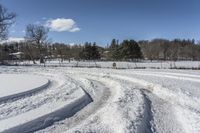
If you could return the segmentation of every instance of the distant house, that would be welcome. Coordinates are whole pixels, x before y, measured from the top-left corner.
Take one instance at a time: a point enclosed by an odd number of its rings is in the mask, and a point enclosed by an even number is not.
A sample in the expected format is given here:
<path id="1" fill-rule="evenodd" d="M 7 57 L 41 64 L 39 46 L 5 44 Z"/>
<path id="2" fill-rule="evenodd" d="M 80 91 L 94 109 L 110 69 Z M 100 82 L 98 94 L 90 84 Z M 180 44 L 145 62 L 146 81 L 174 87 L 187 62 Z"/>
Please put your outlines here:
<path id="1" fill-rule="evenodd" d="M 15 53 L 10 53 L 9 55 L 10 59 L 16 60 L 21 59 L 23 58 L 24 54 L 23 52 L 17 52 Z"/>

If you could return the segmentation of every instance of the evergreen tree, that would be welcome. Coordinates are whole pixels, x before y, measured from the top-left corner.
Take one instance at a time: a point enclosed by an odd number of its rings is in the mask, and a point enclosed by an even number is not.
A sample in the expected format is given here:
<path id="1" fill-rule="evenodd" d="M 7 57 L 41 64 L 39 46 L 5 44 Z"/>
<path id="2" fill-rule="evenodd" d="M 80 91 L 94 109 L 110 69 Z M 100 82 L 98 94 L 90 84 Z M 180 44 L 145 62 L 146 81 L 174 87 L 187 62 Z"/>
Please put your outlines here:
<path id="1" fill-rule="evenodd" d="M 82 52 L 82 57 L 81 58 L 86 60 L 90 60 L 91 58 L 91 44 L 90 43 L 86 42 Z"/>
<path id="2" fill-rule="evenodd" d="M 81 58 L 87 60 L 95 60 L 100 59 L 100 55 L 97 45 L 96 47 L 96 43 L 93 44 L 93 45 L 90 43 L 86 42 L 84 47 L 81 53 L 80 54 Z"/>
<path id="3" fill-rule="evenodd" d="M 122 43 L 122 55 L 125 60 L 129 60 L 129 59 L 133 60 L 134 59 L 138 59 L 142 58 L 142 53 L 140 48 L 137 42 L 133 40 L 124 40 Z"/>
<path id="4" fill-rule="evenodd" d="M 96 47 L 96 43 L 94 43 L 91 48 L 91 55 L 92 59 L 91 57 L 92 60 L 96 60 L 100 59 L 100 55 L 97 45 Z"/>

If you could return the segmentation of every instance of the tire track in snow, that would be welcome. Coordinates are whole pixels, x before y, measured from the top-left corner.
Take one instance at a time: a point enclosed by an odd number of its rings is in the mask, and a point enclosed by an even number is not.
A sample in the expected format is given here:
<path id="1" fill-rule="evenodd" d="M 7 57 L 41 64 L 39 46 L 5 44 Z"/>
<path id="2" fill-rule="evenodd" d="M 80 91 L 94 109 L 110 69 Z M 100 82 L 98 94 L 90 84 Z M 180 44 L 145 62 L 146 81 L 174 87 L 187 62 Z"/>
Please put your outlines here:
<path id="1" fill-rule="evenodd" d="M 137 127 L 137 132 L 140 133 L 152 133 L 156 132 L 155 128 L 154 127 L 154 119 L 152 111 L 152 103 L 151 101 L 146 94 L 147 93 L 146 90 L 141 90 L 141 92 L 144 98 L 144 109 L 143 116 L 141 124 Z"/>
<path id="2" fill-rule="evenodd" d="M 109 89 L 101 82 L 95 80 L 88 77 L 82 78 L 82 76 L 80 75 L 77 77 L 72 76 L 75 82 L 78 84 L 92 97 L 93 101 L 84 108 L 78 112 L 72 117 L 66 119 L 62 121 L 60 121 L 56 123 L 52 126 L 48 127 L 45 129 L 38 131 L 37 132 L 37 133 L 52 132 L 68 132 L 66 133 L 73 132 L 78 132 L 79 128 L 78 127 L 85 123 L 87 125 L 86 121 L 92 117 L 107 104 L 108 104 L 107 102 L 111 95 Z M 97 95 L 98 95 L 98 97 L 94 96 Z"/>
<path id="3" fill-rule="evenodd" d="M 144 109 L 148 110 L 149 111 L 144 111 L 144 114 L 143 119 L 147 120 L 146 121 L 145 123 L 143 122 L 142 121 L 140 127 L 147 127 L 146 131 L 150 132 L 154 132 L 156 131 L 154 127 L 153 128 L 154 122 L 153 120 L 152 122 L 152 117 L 153 115 L 150 109 L 151 107 L 150 102 L 151 104 L 151 100 L 148 97 L 147 99 L 146 92 L 144 96 L 145 102 L 146 103 Z M 125 82 L 134 83 L 132 84 L 138 83 L 142 85 L 146 88 L 145 91 L 149 91 L 149 92 L 153 93 L 152 92 L 154 89 L 153 84 L 147 82 L 142 80 L 128 77 L 116 75 L 117 74 L 108 76 L 109 78 L 117 80 L 117 83 L 118 82 L 122 81 L 124 80 Z M 178 131 L 182 131 L 179 124 L 175 124 L 177 127 L 174 127 L 175 126 L 168 124 L 167 126 L 166 123 L 162 123 L 162 126 L 166 127 L 164 128 L 164 132 L 169 131 L 169 132 Z M 158 98 L 155 97 L 157 97 L 156 95 L 152 97 L 156 98 L 159 101 L 157 101 L 153 100 L 157 103 L 156 104 L 164 102 L 166 101 L 164 101 L 158 97 Z M 170 117 L 172 115 L 168 112 L 162 111 L 163 108 L 161 108 L 160 113 L 163 115 L 165 115 L 166 112 Z M 145 118 L 147 115 L 146 114 L 150 115 L 151 117 L 149 118 Z M 174 121 L 177 123 L 179 121 L 173 120 Z M 171 117 L 169 118 L 174 119 L 174 117 Z M 168 125 L 172 126 L 172 127 L 168 127 Z M 163 132 L 163 130 L 159 130 L 161 129 L 158 130 Z M 149 125 L 150 125 L 152 126 L 150 127 Z M 157 128 L 162 128 L 160 127 L 159 127 Z M 142 90 L 143 91 L 144 93 L 144 90 Z M 152 130 L 147 130 L 150 129 Z M 116 79 L 120 79 L 118 80 Z M 170 119 L 169 121 L 171 121 Z M 148 123 L 152 123 L 150 124 Z M 179 126 L 179 129 L 178 127 Z"/>
<path id="4" fill-rule="evenodd" d="M 87 93 L 83 90 L 85 93 L 85 95 L 66 106 L 49 114 L 47 114 L 43 116 L 33 120 L 29 122 L 27 122 L 18 126 L 14 127 L 4 131 L 4 133 L 11 133 L 15 132 L 20 133 L 28 133 L 37 131 L 45 128 L 54 124 L 55 122 L 60 121 L 67 118 L 71 117 L 76 113 L 82 109 L 86 106 L 93 101 L 88 93 Z"/>
<path id="5" fill-rule="evenodd" d="M 113 77 L 118 78 L 121 80 L 123 79 L 129 82 L 135 83 L 143 85 L 148 89 L 154 93 L 155 93 L 155 96 L 152 97 L 157 97 L 157 96 L 161 98 L 161 99 L 166 100 L 165 97 L 162 98 L 162 95 L 161 96 L 160 93 L 161 92 L 161 94 L 165 94 L 164 96 L 168 96 L 166 98 L 169 97 L 169 98 L 174 95 L 175 96 L 174 94 L 169 91 L 168 93 L 168 89 L 156 84 L 153 84 L 143 80 L 128 77 L 124 76 L 121 76 L 118 72 L 119 77 L 115 76 L 117 75 L 115 74 L 111 76 L 113 80 Z M 155 117 L 157 115 L 150 111 L 152 108 L 151 104 L 152 104 L 151 98 L 147 97 L 145 93 L 144 98 L 144 100 L 146 104 L 145 109 L 149 111 L 146 111 L 147 116 L 149 116 L 150 114 L 151 117 L 145 118 L 146 123 L 140 123 L 142 124 L 141 126 L 147 125 L 148 128 L 147 129 L 147 131 L 150 132 L 156 132 L 156 129 L 153 127 L 150 126 L 154 125 L 152 117 L 154 116 Z M 182 80 L 186 80 L 195 81 L 199 82 L 198 78 L 193 80 L 194 76 L 191 76 L 187 75 L 186 78 L 182 77 L 180 79 L 179 75 L 177 78 L 176 75 L 164 76 L 170 79 Z M 173 127 L 169 127 L 165 124 L 167 123 L 162 123 L 162 126 L 165 127 L 165 130 L 158 129 L 160 130 L 157 131 L 164 132 L 172 130 L 170 131 L 174 131 L 177 129 L 175 129 L 176 127 L 170 124 L 169 125 Z M 172 121 L 177 123 L 176 126 L 180 126 L 177 122 L 179 121 L 174 120 L 177 118 L 172 116 L 175 116 L 173 115 L 171 116 Z M 90 71 L 90 73 L 86 72 L 78 72 L 79 74 L 81 73 L 85 73 L 85 75 L 92 75 Z M 176 104 L 173 103 L 171 104 L 174 106 L 170 107 L 171 109 L 172 107 L 177 105 L 178 102 L 179 104 L 179 100 Z M 154 75 L 152 74 L 141 74 L 144 75 L 154 76 Z M 160 101 L 158 101 L 155 103 L 154 104 L 158 104 L 163 102 Z M 155 76 L 160 77 L 162 77 L 162 75 L 157 74 Z M 93 75 L 95 75 L 98 77 L 97 75 L 102 75 L 98 73 L 98 74 L 93 73 Z M 159 112 L 163 115 L 167 112 Z M 162 108 L 166 106 L 161 106 L 160 109 L 164 109 Z M 176 130 L 181 132 L 183 130 L 179 129 L 181 130 Z M 158 92 L 154 90 L 159 90 L 159 92 Z M 161 118 L 155 118 L 159 120 Z M 157 126 L 156 128 L 162 128 Z M 108 76 L 107 78 L 109 79 L 110 77 Z M 167 120 L 170 122 L 171 120 Z M 122 84 L 121 82 L 118 83 Z M 166 105 L 170 106 L 169 104 Z M 185 96 L 186 95 L 182 96 L 185 97 Z M 193 100 L 192 104 L 194 102 Z M 150 130 L 148 130 L 148 129 L 152 129 Z M 170 99 L 169 101 L 171 102 Z M 166 101 L 162 101 L 164 102 Z M 154 106 L 156 105 L 152 105 Z M 184 104 L 183 106 L 185 106 Z M 156 109 L 155 107 L 154 109 Z M 158 111 L 157 109 L 156 111 Z M 168 111 L 167 113 L 169 113 Z M 180 128 L 182 127 L 178 127 Z M 191 77 L 193 78 L 190 78 Z M 165 91 L 162 91 L 163 90 Z M 170 129 L 171 128 L 173 129 Z"/>
<path id="6" fill-rule="evenodd" d="M 113 129 L 113 132 L 120 132 L 118 133 L 125 132 L 136 132 L 137 128 L 137 126 L 142 121 L 139 114 L 138 109 L 140 110 L 135 103 L 131 103 L 131 100 L 135 101 L 137 99 L 133 99 L 142 92 L 138 91 L 136 91 L 140 93 L 133 94 L 134 90 L 133 91 L 132 86 L 128 86 L 128 84 L 124 83 L 119 80 L 112 78 L 111 79 L 109 75 L 101 75 L 93 73 L 89 73 L 85 72 L 81 73 L 80 72 L 77 74 L 82 75 L 82 74 L 86 76 L 86 77 L 89 75 L 91 79 L 100 81 L 101 82 L 104 84 L 109 84 L 109 82 L 113 82 L 122 87 L 116 88 L 121 93 L 114 93 L 114 95 L 118 96 L 118 98 L 114 98 L 115 103 L 111 102 L 113 104 L 117 103 L 118 104 L 120 105 L 117 110 L 116 112 L 121 113 L 119 114 L 120 118 L 118 120 L 115 114 L 115 120 L 113 121 L 119 121 L 119 123 L 114 126 L 114 123 L 108 127 L 112 127 L 115 128 L 116 126 L 123 125 L 121 128 L 122 129 Z M 125 96 L 119 96 L 119 94 L 123 94 L 122 90 L 126 91 L 128 92 L 123 95 Z M 138 112 L 138 116 L 134 117 L 131 115 L 132 113 L 137 114 Z M 107 87 L 111 89 L 111 93 L 113 90 L 113 89 L 111 86 Z M 134 109 L 129 108 L 133 105 Z M 150 105 L 146 104 L 147 108 L 150 107 L 148 106 Z M 143 102 L 147 102 L 149 101 L 145 101 Z M 145 112 L 143 111 L 141 110 L 141 112 Z M 143 96 L 143 95 L 144 94 L 140 95 Z M 127 103 L 128 101 L 129 103 L 129 104 Z M 84 131 L 87 132 L 87 131 L 88 130 Z M 93 131 L 96 132 L 96 130 Z M 141 97 L 140 99 L 142 100 Z M 130 111 L 132 110 L 133 112 Z M 116 89 L 115 91 L 117 91 Z M 139 100 L 138 98 L 137 100 Z M 144 100 L 146 100 L 145 98 Z M 123 123 L 125 124 L 122 124 Z"/>
<path id="7" fill-rule="evenodd" d="M 146 86 L 146 88 L 149 88 L 152 93 L 157 97 L 157 96 L 166 102 L 169 102 L 169 105 L 171 105 L 170 109 L 171 108 L 176 108 L 176 106 L 182 106 L 182 110 L 184 110 L 188 108 L 187 106 L 194 107 L 199 110 L 199 102 L 197 101 L 192 101 L 190 100 L 192 99 L 187 96 L 182 94 L 182 96 L 181 97 L 177 95 L 171 91 L 166 88 L 165 88 L 160 85 L 149 83 L 146 81 L 129 77 L 123 76 L 118 76 L 118 78 L 126 80 L 130 82 L 137 83 L 138 83 L 142 85 Z M 184 125 L 186 124 L 182 123 L 183 121 L 179 121 L 176 117 L 176 113 L 175 112 L 171 112 L 173 113 L 175 117 L 171 117 L 171 120 L 169 118 L 169 123 L 171 122 L 170 121 L 174 119 L 174 120 L 176 123 L 174 123 L 176 126 L 169 124 L 171 127 L 172 132 L 178 130 L 176 131 L 182 132 L 184 131 L 180 129 L 182 124 Z M 167 132 L 165 131 L 170 130 L 170 128 L 166 128 L 164 131 L 160 129 L 160 132 Z M 198 125 L 195 125 L 200 122 L 197 122 L 196 122 L 196 124 L 193 123 L 194 127 Z M 185 122 L 189 122 L 191 118 L 189 119 L 184 121 Z M 167 127 L 166 123 L 165 125 L 160 126 L 162 127 Z M 194 114 L 196 111 L 194 113 L 194 109 L 191 110 Z M 116 75 L 112 77 L 117 77 L 117 75 Z M 199 116 L 197 113 L 196 116 Z M 177 121 L 178 122 L 180 123 L 178 125 Z M 178 126 L 179 126 L 179 128 L 175 127 Z M 198 121 L 199 118 L 197 118 L 197 120 Z M 194 130 L 190 130 L 190 132 L 192 131 Z M 196 120 L 194 120 L 192 121 L 196 121 Z M 157 117 L 156 119 L 158 119 Z M 191 125 L 190 123 L 189 125 Z M 157 128 L 159 128 L 158 126 Z M 196 127 L 195 129 L 197 129 Z M 178 120 L 175 120 L 176 119 Z"/>
<path id="8" fill-rule="evenodd" d="M 133 89 L 139 90 L 141 92 L 143 99 L 143 109 L 142 113 L 140 117 L 139 124 L 132 124 L 135 126 L 136 130 L 132 130 L 132 132 L 130 129 L 130 132 L 144 133 L 144 132 L 147 133 L 152 133 L 156 132 L 156 130 L 154 126 L 154 121 L 152 109 L 152 103 L 148 96 L 146 95 L 149 93 L 151 93 L 150 90 L 141 88 L 139 87 L 137 87 L 135 88 L 132 89 L 133 92 Z M 131 84 L 133 85 L 133 83 L 127 81 L 126 78 L 120 78 L 115 75 L 116 76 L 109 76 L 113 78 L 111 79 L 114 79 L 119 82 L 122 82 L 122 79 L 123 79 L 126 84 L 126 85 Z M 136 121 L 133 121 L 133 123 L 136 123 Z"/>
<path id="9" fill-rule="evenodd" d="M 17 131 L 20 132 L 31 132 L 45 127 L 52 124 L 55 121 L 57 121 L 73 115 L 92 101 L 92 100 L 88 93 L 83 89 L 83 91 L 85 94 L 85 95 L 73 103 L 63 108 L 46 115 L 26 123 L 19 126 L 17 126 L 6 131 L 7 132 Z M 53 93 L 51 93 L 50 95 L 47 93 L 46 97 L 47 99 L 42 102 L 37 100 L 37 105 L 30 107 L 34 101 L 35 100 L 31 100 L 31 97 L 33 97 L 37 98 L 39 94 L 44 100 L 44 96 L 43 93 L 45 94 L 46 92 L 51 92 L 53 91 L 51 89 L 35 94 L 28 94 L 24 97 L 18 98 L 19 99 L 10 100 L 0 105 L 2 107 L 0 110 L 1 121 L 0 122 L 5 119 L 5 121 L 9 118 L 13 117 L 14 116 L 18 116 L 27 112 L 28 113 L 33 110 L 41 107 L 49 101 L 49 100 L 51 96 L 53 99 L 57 98 L 56 97 L 60 99 L 63 98 L 58 96 L 60 96 L 59 94 L 60 92 L 58 88 L 62 88 L 66 89 L 66 85 L 62 84 L 55 88 L 54 87 L 56 86 L 52 86 L 52 89 L 54 89 Z M 13 108 L 13 106 L 11 104 L 15 105 L 17 102 L 20 103 L 20 107 L 19 104 L 17 105 Z M 73 93 L 73 86 L 71 89 L 72 91 L 67 94 L 68 95 L 72 93 Z M 27 109 L 23 110 L 23 109 L 27 107 L 24 106 L 28 106 Z M 11 105 L 10 108 L 6 105 Z M 69 113 L 63 113 L 63 111 Z M 59 93 L 54 93 L 57 91 Z M 64 96 L 67 91 L 66 91 L 63 96 Z M 50 119 L 48 120 L 46 122 L 46 119 Z M 51 94 L 54 94 L 52 96 L 51 95 Z M 55 95 L 58 94 L 57 96 Z M 30 95 L 32 96 L 27 96 Z M 16 110 L 19 109 L 18 111 Z M 39 125 L 37 124 L 40 123 Z M 33 128 L 30 127 L 32 126 Z"/>
<path id="10" fill-rule="evenodd" d="M 49 126 L 53 124 L 54 122 L 59 121 L 68 117 L 71 117 L 72 115 L 66 115 L 69 113 L 65 114 L 61 113 L 64 111 L 66 113 L 67 111 L 65 110 L 69 110 L 74 109 L 74 107 L 77 108 L 74 106 L 77 106 L 75 101 L 75 103 L 72 103 L 73 107 L 70 106 L 69 108 L 69 106 L 65 107 L 64 108 L 52 113 L 46 115 L 31 121 L 26 123 L 19 126 L 17 126 L 6 131 L 7 132 L 13 132 L 13 131 L 22 133 L 25 132 L 31 132 L 36 131 L 40 129 L 42 129 Z M 91 99 L 90 95 L 88 94 L 84 88 L 82 88 L 85 93 L 89 100 L 90 99 Z M 80 110 L 76 110 L 78 111 L 74 111 L 72 112 L 76 112 L 71 114 L 75 115 L 74 114 Z M 27 99 L 29 99 L 29 97 L 24 98 Z M 72 80 L 69 82 L 73 82 Z M 17 101 L 13 101 L 11 102 L 15 102 Z M 79 108 L 82 109 L 82 108 L 83 107 Z M 19 99 L 18 101 L 20 101 Z M 80 101 L 79 99 L 78 101 Z M 47 117 L 47 121 L 46 119 Z"/>
<path id="11" fill-rule="evenodd" d="M 156 132 L 162 133 L 169 132 L 199 132 L 198 127 L 199 122 L 200 124 L 200 119 L 198 120 L 200 110 L 199 105 L 198 98 L 192 98 L 188 95 L 181 93 L 176 93 L 176 91 L 173 91 L 166 87 L 164 87 L 160 84 L 151 83 L 147 80 L 143 80 L 142 78 L 134 77 L 134 75 L 148 76 L 157 77 L 164 77 L 169 79 L 185 81 L 198 82 L 200 81 L 196 75 L 184 74 L 175 73 L 175 74 L 163 72 L 161 73 L 157 72 L 143 71 L 137 72 L 132 71 L 128 71 L 128 75 L 126 71 L 111 71 L 105 70 L 98 72 L 92 71 L 96 69 L 68 69 L 72 70 L 71 75 L 75 74 L 94 83 L 91 87 L 94 90 L 90 90 L 86 87 L 82 88 L 87 92 L 93 97 L 91 94 L 95 93 L 95 85 L 99 82 L 111 92 L 110 96 L 108 96 L 106 101 L 102 101 L 94 96 L 94 102 L 90 104 L 81 110 L 74 116 L 65 121 L 58 121 L 55 130 L 52 129 L 56 126 L 53 126 L 40 131 L 50 131 L 54 132 L 61 131 L 65 131 L 58 128 L 67 129 L 67 132 L 80 131 L 118 132 L 147 132 L 151 133 Z M 136 112 L 128 107 L 134 106 L 135 109 L 137 106 L 132 105 L 126 102 L 135 101 L 134 97 L 141 98 L 137 100 L 143 100 L 143 109 Z M 73 81 L 76 86 L 81 86 L 78 79 L 70 80 L 71 83 Z M 102 130 L 94 123 L 99 123 L 105 126 Z M 137 114 L 133 118 L 128 120 L 129 114 L 131 112 L 135 112 L 129 115 Z M 101 101 L 96 101 L 96 103 L 101 102 L 94 107 L 95 100 L 99 100 Z M 195 115 L 188 119 L 189 114 Z M 116 126 L 119 126 L 119 129 L 115 129 Z M 129 125 L 132 121 L 132 127 Z M 101 115 L 102 111 L 105 116 Z M 86 126 L 88 129 L 83 130 Z M 181 122 L 181 118 L 185 120 Z M 191 130 L 194 126 L 195 130 Z M 109 108 L 108 105 L 112 107 L 113 108 Z M 106 113 L 105 110 L 110 111 Z M 68 75 L 69 71 L 65 74 Z M 143 95 L 140 97 L 140 93 Z M 94 109 L 90 108 L 97 107 Z M 136 87 L 138 85 L 141 87 Z M 107 94 L 109 92 L 104 92 Z M 105 122 L 103 124 L 100 122 Z M 126 126 L 130 128 L 124 127 Z M 128 113 L 126 112 L 131 111 Z M 66 127 L 64 126 L 69 125 Z"/>
<path id="12" fill-rule="evenodd" d="M 69 78 L 63 75 L 64 74 L 61 75 L 52 73 L 48 73 L 46 74 L 41 72 L 40 75 L 40 76 L 44 76 L 49 78 L 50 80 L 51 78 L 51 83 L 49 87 L 48 88 L 37 93 L 35 93 L 27 94 L 26 96 L 17 98 L 10 100 L 7 101 L 0 104 L 0 120 L 6 119 L 11 117 L 14 116 L 19 115 L 23 113 L 25 113 L 34 109 L 36 109 L 48 103 L 54 102 L 58 100 L 66 100 L 70 98 L 71 98 L 71 94 L 72 94 L 77 90 L 77 86 L 75 84 L 71 84 Z M 34 73 L 31 74 L 39 74 L 34 72 Z"/>
<path id="13" fill-rule="evenodd" d="M 126 80 L 133 83 L 138 83 L 144 86 L 146 86 L 146 89 L 150 89 L 153 95 L 153 99 L 157 97 L 158 101 L 154 100 L 154 104 L 153 107 L 155 111 L 154 114 L 157 126 L 155 127 L 157 128 L 159 132 L 179 132 L 181 133 L 185 131 L 190 133 L 191 132 L 200 132 L 199 124 L 200 122 L 200 115 L 199 113 L 200 109 L 200 105 L 199 98 L 194 96 L 192 97 L 183 93 L 170 90 L 171 89 L 162 86 L 162 85 L 149 82 L 146 81 L 139 78 L 131 78 L 134 77 L 134 73 L 128 77 L 124 76 L 120 76 L 124 74 L 118 73 L 120 79 Z M 177 73 L 178 76 L 175 75 L 171 76 L 164 76 L 165 77 L 176 80 L 184 82 L 185 81 L 190 81 L 191 83 L 198 82 L 198 84 L 200 80 L 197 78 L 198 76 L 188 74 L 182 75 L 183 74 L 178 75 Z M 159 77 L 163 77 L 163 73 L 160 74 L 160 76 L 158 72 L 155 76 Z M 145 73 L 140 75 L 148 75 L 154 77 L 154 75 L 152 74 Z M 161 111 L 168 107 L 168 111 Z M 169 116 L 169 118 L 165 117 L 166 112 Z M 166 121 L 168 123 L 163 123 L 158 121 Z M 112 77 L 117 77 L 115 73 Z M 159 123 L 162 123 L 159 128 Z M 165 118 L 165 120 L 161 120 L 163 119 L 161 117 Z M 180 117 L 180 114 L 184 114 L 182 115 Z M 178 112 L 177 108 L 179 108 Z M 164 106 L 161 105 L 163 104 Z M 177 110 L 175 111 L 172 110 Z"/>

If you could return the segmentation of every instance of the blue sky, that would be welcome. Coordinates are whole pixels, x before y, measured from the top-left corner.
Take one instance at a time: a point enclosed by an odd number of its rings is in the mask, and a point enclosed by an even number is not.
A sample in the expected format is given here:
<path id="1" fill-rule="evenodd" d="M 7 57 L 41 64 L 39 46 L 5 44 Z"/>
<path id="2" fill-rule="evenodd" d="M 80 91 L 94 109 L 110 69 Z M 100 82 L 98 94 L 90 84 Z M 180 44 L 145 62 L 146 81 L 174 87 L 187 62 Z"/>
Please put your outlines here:
<path id="1" fill-rule="evenodd" d="M 110 42 L 113 37 L 120 40 L 127 39 L 133 39 L 137 40 L 159 38 L 165 38 L 169 39 L 180 38 L 186 38 L 200 40 L 200 0 L 0 0 L 1 3 L 11 11 L 17 12 L 16 24 L 10 28 L 10 37 L 24 37 L 24 31 L 27 24 L 43 24 L 51 28 L 49 36 L 53 41 L 71 43 L 82 43 L 89 41 L 96 42 L 101 45 L 105 45 Z"/>

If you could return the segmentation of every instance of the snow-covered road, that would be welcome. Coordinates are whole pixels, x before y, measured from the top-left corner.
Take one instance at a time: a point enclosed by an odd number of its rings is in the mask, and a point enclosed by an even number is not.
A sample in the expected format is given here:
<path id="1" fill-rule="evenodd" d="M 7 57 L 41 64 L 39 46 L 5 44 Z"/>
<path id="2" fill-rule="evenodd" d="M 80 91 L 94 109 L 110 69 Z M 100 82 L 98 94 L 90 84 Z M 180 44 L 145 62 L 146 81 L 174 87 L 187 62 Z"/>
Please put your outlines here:
<path id="1" fill-rule="evenodd" d="M 0 73 L 5 74 L 9 73 L 16 74 L 28 74 L 41 76 L 50 80 L 50 85 L 44 89 L 36 93 L 32 93 L 12 99 L 9 99 L 0 101 L 0 132 L 17 132 L 21 133 L 26 132 L 36 132 L 40 133 L 45 132 L 54 132 L 58 133 L 63 132 L 69 133 L 78 132 L 121 133 L 147 133 L 175 133 L 200 133 L 200 71 L 188 70 L 153 70 L 149 69 L 139 70 L 134 69 L 122 70 L 90 68 L 57 68 L 27 67 L 0 67 Z"/>

